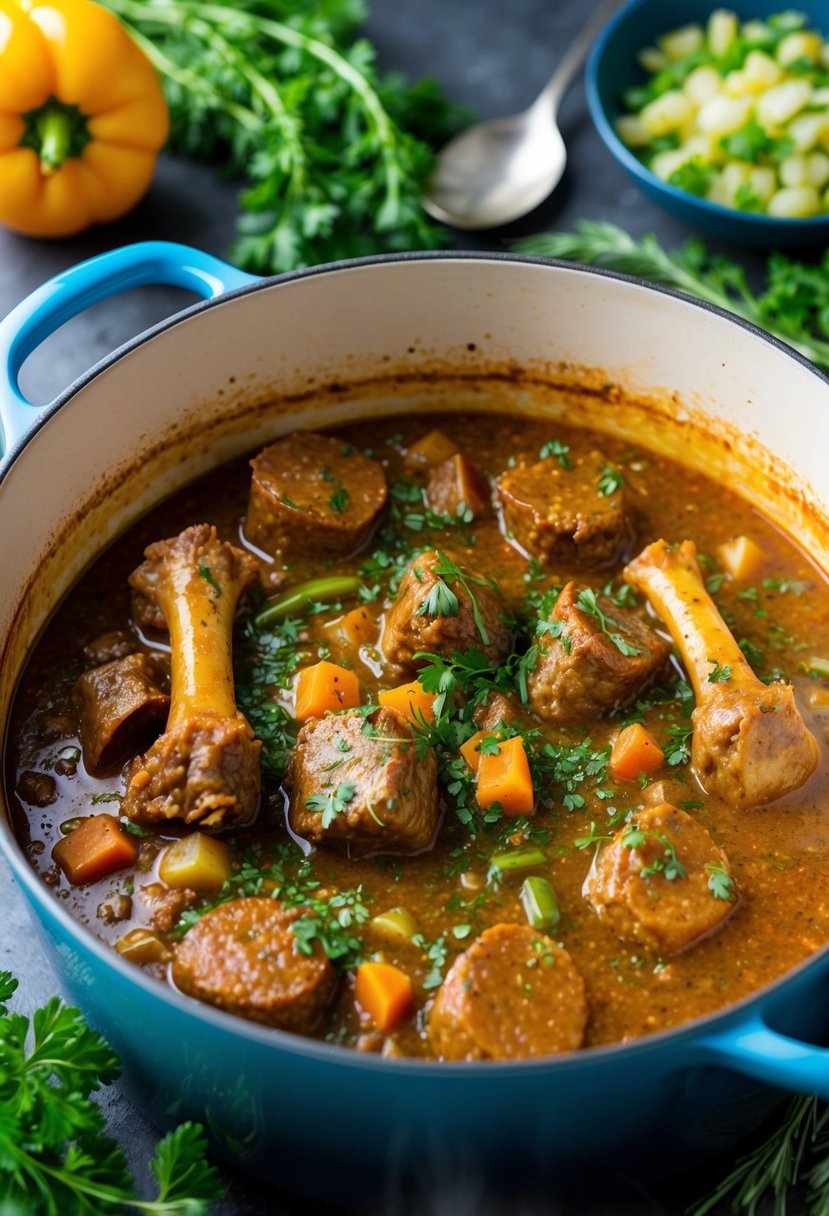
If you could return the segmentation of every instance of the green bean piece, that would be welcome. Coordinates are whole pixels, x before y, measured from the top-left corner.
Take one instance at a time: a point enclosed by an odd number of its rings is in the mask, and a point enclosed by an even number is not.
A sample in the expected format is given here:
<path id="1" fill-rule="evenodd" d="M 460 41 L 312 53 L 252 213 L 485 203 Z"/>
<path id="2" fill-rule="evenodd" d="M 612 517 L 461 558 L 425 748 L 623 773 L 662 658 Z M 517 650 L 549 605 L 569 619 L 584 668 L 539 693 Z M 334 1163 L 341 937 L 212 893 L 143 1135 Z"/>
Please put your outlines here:
<path id="1" fill-rule="evenodd" d="M 506 852 L 493 854 L 490 860 L 491 869 L 502 874 L 517 871 L 529 869 L 546 864 L 546 858 L 539 848 L 516 849 Z"/>
<path id="2" fill-rule="evenodd" d="M 521 888 L 520 899 L 530 926 L 535 929 L 545 931 L 555 928 L 559 923 L 561 914 L 556 894 L 550 882 L 546 878 L 535 876 L 525 878 Z"/>
<path id="3" fill-rule="evenodd" d="M 302 614 L 314 603 L 328 603 L 345 596 L 353 595 L 359 588 L 361 581 L 357 576 L 331 576 L 309 580 L 283 593 L 270 602 L 254 619 L 255 627 L 262 628 L 293 614 Z"/>

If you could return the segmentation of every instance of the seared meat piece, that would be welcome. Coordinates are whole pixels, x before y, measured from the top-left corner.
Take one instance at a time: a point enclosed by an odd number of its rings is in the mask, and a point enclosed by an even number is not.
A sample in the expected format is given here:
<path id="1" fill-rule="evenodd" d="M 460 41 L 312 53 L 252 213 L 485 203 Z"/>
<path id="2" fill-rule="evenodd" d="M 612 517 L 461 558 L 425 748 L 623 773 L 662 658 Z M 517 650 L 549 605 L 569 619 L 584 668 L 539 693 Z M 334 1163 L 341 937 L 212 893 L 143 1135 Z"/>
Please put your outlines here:
<path id="1" fill-rule="evenodd" d="M 601 493 L 599 486 L 603 469 L 607 467 L 606 458 L 597 450 L 579 458 L 573 467 L 567 469 L 550 459 L 508 470 L 497 480 L 506 532 L 525 552 L 551 567 L 576 563 L 586 567 L 606 565 L 614 560 L 631 531 L 627 515 L 624 491 L 621 487 L 606 495 Z"/>
<path id="2" fill-rule="evenodd" d="M 418 757 L 413 727 L 404 714 L 382 706 L 367 719 L 355 711 L 310 720 L 300 730 L 286 783 L 290 793 L 290 829 L 311 842 L 349 849 L 350 855 L 383 852 L 416 853 L 429 847 L 437 831 L 438 819 L 437 760 L 430 749 L 422 759 Z"/>
<path id="3" fill-rule="evenodd" d="M 258 564 L 252 556 L 219 539 L 213 526 L 199 525 L 187 529 L 177 537 L 151 545 L 145 552 L 145 561 L 129 579 L 148 603 L 155 601 L 169 629 L 172 654 L 170 712 L 165 732 L 147 752 L 133 760 L 127 771 L 124 810 L 131 820 L 146 823 L 175 818 L 205 826 L 248 822 L 256 812 L 260 789 L 259 753 L 261 748 L 244 716 L 236 709 L 231 656 L 233 617 L 239 597 L 256 577 Z"/>
<path id="4" fill-rule="evenodd" d="M 736 908 L 737 892 L 725 853 L 714 843 L 705 827 L 685 812 L 667 804 L 640 810 L 600 853 L 585 882 L 584 894 L 599 916 L 623 941 L 641 945 L 664 956 L 680 953 L 720 927 Z"/>
<path id="5" fill-rule="evenodd" d="M 497 692 L 489 692 L 486 701 L 478 705 L 473 712 L 472 718 L 480 730 L 494 731 L 502 725 L 510 726 L 517 718 L 516 709 L 507 697 Z"/>
<path id="6" fill-rule="evenodd" d="M 111 769 L 137 753 L 162 731 L 169 712 L 170 698 L 157 687 L 153 665 L 144 653 L 135 653 L 113 660 L 86 672 L 75 682 L 72 695 L 80 715 L 80 732 L 85 766 L 92 775 Z"/>
<path id="7" fill-rule="evenodd" d="M 15 791 L 22 801 L 31 806 L 44 807 L 50 805 L 57 800 L 57 789 L 54 777 L 47 773 L 31 770 L 26 770 L 20 774 Z"/>
<path id="8" fill-rule="evenodd" d="M 427 487 L 427 503 L 434 512 L 455 517 L 464 506 L 476 518 L 484 514 L 489 504 L 489 487 L 485 477 L 460 453 L 432 468 Z"/>
<path id="9" fill-rule="evenodd" d="M 543 635 L 538 644 L 538 657 L 535 668 L 528 676 L 528 692 L 533 709 L 544 719 L 561 723 L 593 720 L 598 715 L 633 700 L 666 661 L 671 646 L 634 613 L 620 608 L 610 599 L 571 581 L 564 588 L 551 615 L 553 630 Z"/>
<path id="10" fill-rule="evenodd" d="M 150 922 L 155 930 L 168 935 L 175 927 L 184 911 L 197 900 L 197 892 L 188 888 L 171 889 L 159 881 L 141 886 L 141 898 L 151 905 Z"/>
<path id="11" fill-rule="evenodd" d="M 504 619 L 499 601 L 489 585 L 466 573 L 468 588 L 457 577 L 440 575 L 438 571 L 445 568 L 443 555 L 432 550 L 413 559 L 401 583 L 395 600 L 386 616 L 381 645 L 384 656 L 396 674 L 406 674 L 420 665 L 413 655 L 420 651 L 436 653 L 447 656 L 476 647 L 493 663 L 499 663 L 510 650 L 510 631 Z M 473 602 L 473 594 L 483 628 L 476 623 Z"/>
<path id="12" fill-rule="evenodd" d="M 83 653 L 85 658 L 96 665 L 102 665 L 124 657 L 135 652 L 138 644 L 135 635 L 121 630 L 113 630 L 97 637 L 92 641 L 84 646 Z"/>
<path id="13" fill-rule="evenodd" d="M 567 951 L 547 936 L 526 926 L 500 923 L 484 931 L 467 950 L 454 961 L 435 999 L 428 1023 L 429 1038 L 436 1056 L 451 1060 L 516 1059 L 574 1051 L 582 1045 L 588 1013 L 584 982 Z"/>
<path id="14" fill-rule="evenodd" d="M 335 438 L 299 431 L 262 450 L 251 462 L 253 473 L 245 530 L 246 536 L 256 546 L 283 562 L 313 555 L 316 560 L 349 554 L 359 549 L 368 538 L 388 495 L 383 467 Z"/>
<path id="15" fill-rule="evenodd" d="M 302 909 L 285 909 L 274 899 L 263 897 L 236 898 L 205 913 L 176 948 L 171 973 L 175 984 L 186 994 L 242 1017 L 277 1028 L 303 1034 L 313 1034 L 334 995 L 338 981 L 333 966 L 317 945 L 311 955 L 301 952 L 291 927 L 303 914 Z"/>
<path id="16" fill-rule="evenodd" d="M 661 540 L 650 545 L 625 568 L 625 579 L 643 591 L 670 631 L 684 661 L 697 700 L 693 714 L 692 767 L 703 787 L 736 807 L 750 807 L 769 802 L 802 786 L 817 766 L 819 755 L 817 743 L 805 724 L 796 703 L 793 686 L 783 683 L 765 684 L 755 675 L 708 593 L 696 559 L 696 547 L 691 540 L 672 547 Z"/>

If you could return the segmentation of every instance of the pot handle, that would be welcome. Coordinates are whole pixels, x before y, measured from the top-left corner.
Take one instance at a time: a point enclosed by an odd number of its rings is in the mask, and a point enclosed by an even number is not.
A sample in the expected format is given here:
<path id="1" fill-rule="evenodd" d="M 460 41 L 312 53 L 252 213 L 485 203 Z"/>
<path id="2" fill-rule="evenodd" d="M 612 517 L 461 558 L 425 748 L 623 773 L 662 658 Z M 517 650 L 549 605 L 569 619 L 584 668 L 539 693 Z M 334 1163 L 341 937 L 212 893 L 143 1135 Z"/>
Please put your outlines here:
<path id="1" fill-rule="evenodd" d="M 46 406 L 37 406 L 28 401 L 20 391 L 18 380 L 23 363 L 42 342 L 65 323 L 95 303 L 135 287 L 149 285 L 165 285 L 185 288 L 206 299 L 214 298 L 228 291 L 254 283 L 257 279 L 204 252 L 181 244 L 159 241 L 133 244 L 102 254 L 68 269 L 44 283 L 14 308 L 0 324 L 0 423 L 2 427 L 2 447 L 0 455 L 5 455 L 24 438 Z"/>
<path id="2" fill-rule="evenodd" d="M 702 1055 L 702 1062 L 720 1065 L 771 1085 L 829 1100 L 829 1047 L 818 1047 L 781 1034 L 768 1026 L 759 1011 L 723 1030 L 705 1036 L 698 1045 Z"/>

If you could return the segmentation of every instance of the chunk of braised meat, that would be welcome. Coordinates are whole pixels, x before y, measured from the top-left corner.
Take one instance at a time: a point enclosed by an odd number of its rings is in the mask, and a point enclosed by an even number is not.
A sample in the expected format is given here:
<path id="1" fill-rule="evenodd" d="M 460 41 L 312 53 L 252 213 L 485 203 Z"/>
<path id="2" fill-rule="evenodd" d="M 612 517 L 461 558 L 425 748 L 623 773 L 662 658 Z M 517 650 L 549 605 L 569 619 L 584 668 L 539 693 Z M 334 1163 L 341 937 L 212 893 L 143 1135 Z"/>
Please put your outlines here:
<path id="1" fill-rule="evenodd" d="M 547 936 L 526 926 L 501 923 L 485 930 L 466 951 L 454 961 L 436 997 L 428 1021 L 429 1040 L 436 1055 L 447 1060 L 481 1060 L 514 1059 L 549 1055 L 577 1050 L 583 1043 L 588 1011 L 584 982 L 567 951 Z"/>
<path id="2" fill-rule="evenodd" d="M 737 906 L 737 891 L 725 853 L 714 842 L 704 826 L 687 813 L 667 804 L 640 810 L 599 854 L 585 882 L 584 894 L 599 916 L 625 943 L 637 944 L 663 956 L 677 955 L 722 926 Z"/>
<path id="3" fill-rule="evenodd" d="M 235 702 L 232 663 L 232 629 L 237 600 L 257 577 L 258 563 L 251 555 L 218 538 L 214 527 L 202 524 L 185 530 L 179 536 L 148 546 L 144 562 L 129 579 L 148 603 L 157 603 L 169 630 L 171 649 L 171 706 L 165 732 L 146 753 L 135 758 L 128 767 L 123 811 L 135 822 L 150 823 L 174 818 L 206 826 L 247 823 L 257 811 L 260 791 L 259 743 Z"/>
<path id="4" fill-rule="evenodd" d="M 691 540 L 671 547 L 662 539 L 645 548 L 625 569 L 625 578 L 644 593 L 669 630 L 681 654 L 696 696 L 691 753 L 692 767 L 703 788 L 737 807 L 750 807 L 769 802 L 802 786 L 818 765 L 818 744 L 807 728 L 796 703 L 794 687 L 784 682 L 765 684 L 755 675 L 708 593 L 696 559 L 696 547 Z"/>
<path id="5" fill-rule="evenodd" d="M 84 646 L 83 655 L 88 661 L 97 665 L 102 665 L 134 653 L 139 646 L 135 636 L 122 630 L 113 630 L 99 636 Z"/>
<path id="6" fill-rule="evenodd" d="M 473 711 L 472 717 L 479 729 L 487 731 L 494 731 L 500 727 L 512 725 L 518 716 L 515 707 L 509 698 L 498 692 L 490 692 L 484 701 L 478 704 Z"/>
<path id="7" fill-rule="evenodd" d="M 337 980 L 335 969 L 316 943 L 311 954 L 302 952 L 292 927 L 303 914 L 301 908 L 285 909 L 278 901 L 264 896 L 234 899 L 203 914 L 175 949 L 172 967 L 173 982 L 186 994 L 249 1020 L 301 1034 L 311 1034 L 317 1028 L 336 992 Z"/>
<path id="8" fill-rule="evenodd" d="M 498 478 L 497 483 L 507 535 L 526 553 L 548 566 L 555 567 L 577 564 L 584 567 L 596 567 L 610 564 L 616 559 L 632 532 L 624 489 L 619 487 L 604 495 L 600 488 L 602 472 L 607 466 L 606 458 L 599 451 L 591 451 L 567 469 L 550 459 L 509 469 Z"/>
<path id="9" fill-rule="evenodd" d="M 354 553 L 366 542 L 387 499 L 386 477 L 382 466 L 339 439 L 307 432 L 297 432 L 264 449 L 251 462 L 253 473 L 245 529 L 246 536 L 254 545 L 282 562 L 314 556 L 317 560 Z"/>
<path id="10" fill-rule="evenodd" d="M 418 755 L 415 731 L 406 716 L 383 706 L 366 719 L 356 711 L 309 720 L 300 730 L 286 782 L 290 795 L 289 820 L 293 832 L 315 844 L 348 849 L 350 856 L 384 852 L 417 853 L 427 848 L 435 838 L 438 824 L 437 760 L 430 748 L 423 757 Z"/>
<path id="11" fill-rule="evenodd" d="M 433 550 L 414 558 L 403 577 L 395 600 L 387 614 L 380 647 L 395 674 L 410 673 L 423 663 L 413 657 L 420 651 L 447 656 L 476 647 L 491 663 L 498 664 L 510 651 L 511 636 L 499 599 L 487 583 L 465 570 L 467 586 L 455 575 L 438 573 L 447 569 L 445 556 Z"/>
<path id="12" fill-rule="evenodd" d="M 54 803 L 57 798 L 57 787 L 54 777 L 50 774 L 34 770 L 25 770 L 20 774 L 15 788 L 18 796 L 23 802 L 31 806 L 45 807 Z"/>
<path id="13" fill-rule="evenodd" d="M 85 767 L 93 775 L 110 770 L 146 747 L 163 729 L 170 708 L 170 699 L 156 684 L 154 666 L 144 653 L 135 653 L 113 660 L 84 673 L 75 683 L 71 697 L 79 710 L 80 732 Z"/>
<path id="14" fill-rule="evenodd" d="M 486 477 L 459 452 L 433 468 L 430 474 L 426 494 L 429 507 L 436 513 L 455 517 L 465 509 L 475 518 L 482 516 L 489 506 L 489 488 Z"/>
<path id="15" fill-rule="evenodd" d="M 168 935 L 176 926 L 183 912 L 194 904 L 198 894 L 190 888 L 169 888 L 160 882 L 145 885 L 141 887 L 141 898 L 150 904 L 150 923 L 155 930 Z"/>
<path id="16" fill-rule="evenodd" d="M 539 639 L 536 664 L 527 681 L 530 704 L 540 717 L 553 722 L 585 722 L 633 700 L 665 663 L 670 653 L 670 644 L 633 612 L 620 608 L 610 599 L 578 583 L 570 582 L 563 589 L 550 617 L 552 628 Z"/>

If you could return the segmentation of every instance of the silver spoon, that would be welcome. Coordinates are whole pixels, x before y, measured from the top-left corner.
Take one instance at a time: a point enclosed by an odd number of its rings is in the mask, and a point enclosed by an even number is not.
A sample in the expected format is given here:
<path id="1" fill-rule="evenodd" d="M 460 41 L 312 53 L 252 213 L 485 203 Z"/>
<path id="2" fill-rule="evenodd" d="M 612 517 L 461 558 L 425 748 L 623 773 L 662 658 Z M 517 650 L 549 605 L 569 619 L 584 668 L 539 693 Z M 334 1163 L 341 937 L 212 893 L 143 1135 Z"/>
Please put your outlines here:
<path id="1" fill-rule="evenodd" d="M 567 51 L 546 86 L 528 109 L 518 114 L 479 123 L 450 141 L 439 153 L 434 172 L 426 184 L 422 201 L 425 211 L 438 220 L 462 229 L 482 229 L 500 226 L 521 217 L 539 205 L 555 189 L 566 167 L 566 149 L 556 121 L 559 103 L 581 65 L 595 37 L 620 0 L 601 0 L 579 35 Z"/>

